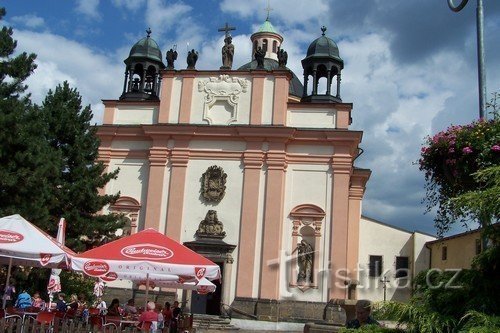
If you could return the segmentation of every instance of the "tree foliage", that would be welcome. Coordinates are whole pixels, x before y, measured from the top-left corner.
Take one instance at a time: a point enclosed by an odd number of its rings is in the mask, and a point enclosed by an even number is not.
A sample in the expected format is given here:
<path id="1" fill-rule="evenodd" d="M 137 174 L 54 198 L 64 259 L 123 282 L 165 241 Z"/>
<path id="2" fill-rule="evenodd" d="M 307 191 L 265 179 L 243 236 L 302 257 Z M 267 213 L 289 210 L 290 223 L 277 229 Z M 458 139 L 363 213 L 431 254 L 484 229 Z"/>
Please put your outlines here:
<path id="1" fill-rule="evenodd" d="M 477 211 L 470 210 L 465 206 L 458 210 L 453 204 L 451 199 L 469 192 L 481 189 L 484 185 L 483 179 L 474 177 L 475 173 L 485 168 L 498 165 L 500 161 L 500 116 L 495 112 L 492 119 L 488 121 L 482 119 L 463 126 L 451 126 L 446 130 L 426 139 L 424 146 L 421 150 L 420 169 L 425 172 L 426 188 L 426 196 L 424 200 L 427 204 L 428 211 L 437 206 L 437 215 L 434 221 L 440 235 L 447 231 L 452 223 L 466 220 L 472 217 L 477 219 L 483 226 L 489 224 L 490 220 L 481 215 L 477 217 Z"/>
<path id="2" fill-rule="evenodd" d="M 12 37 L 13 29 L 4 26 L 0 32 L 0 129 L 0 192 L 0 216 L 18 213 L 30 220 L 37 221 L 46 221 L 49 217 L 49 212 L 47 208 L 51 197 L 50 189 L 45 181 L 47 176 L 56 172 L 53 160 L 56 156 L 51 156 L 50 148 L 41 135 L 43 131 L 43 124 L 34 110 L 28 94 L 24 94 L 27 88 L 24 82 L 35 69 L 35 55 L 23 53 L 13 57 L 17 43 Z M 4 19 L 5 8 L 0 8 L 0 19 Z"/>
<path id="3" fill-rule="evenodd" d="M 61 158 L 57 161 L 58 171 L 50 180 L 52 184 L 54 201 L 50 207 L 50 214 L 56 222 L 59 217 L 64 216 L 67 221 L 66 237 L 68 246 L 76 250 L 84 250 L 113 238 L 116 230 L 123 226 L 124 220 L 118 214 L 98 214 L 103 207 L 116 201 L 119 195 L 102 195 L 97 191 L 103 187 L 111 180 L 117 177 L 118 170 L 110 173 L 105 172 L 105 165 L 98 158 L 98 150 L 100 142 L 96 135 L 96 128 L 91 125 L 92 113 L 89 106 L 82 107 L 80 94 L 66 82 L 49 91 L 41 107 L 36 108 L 45 125 L 45 139 L 49 144 L 50 148 Z M 52 223 L 46 228 L 55 230 L 56 224 Z"/>

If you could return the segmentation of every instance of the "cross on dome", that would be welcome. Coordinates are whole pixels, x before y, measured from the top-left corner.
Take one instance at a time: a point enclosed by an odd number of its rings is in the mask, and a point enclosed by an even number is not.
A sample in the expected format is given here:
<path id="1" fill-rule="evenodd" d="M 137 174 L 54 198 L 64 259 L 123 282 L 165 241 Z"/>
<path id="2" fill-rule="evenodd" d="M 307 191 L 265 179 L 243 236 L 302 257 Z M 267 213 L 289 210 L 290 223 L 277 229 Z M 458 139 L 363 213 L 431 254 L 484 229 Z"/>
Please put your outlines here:
<path id="1" fill-rule="evenodd" d="M 152 32 L 150 28 L 149 28 L 146 30 L 147 36 L 149 38 Z"/>
<path id="2" fill-rule="evenodd" d="M 266 8 L 264 9 L 268 12 L 267 13 L 266 21 L 269 21 L 270 12 L 273 10 L 270 6 L 270 0 L 268 0 L 268 4 Z"/>
<path id="3" fill-rule="evenodd" d="M 322 35 L 325 36 L 325 33 L 327 29 L 325 26 L 323 26 L 321 27 Z"/>

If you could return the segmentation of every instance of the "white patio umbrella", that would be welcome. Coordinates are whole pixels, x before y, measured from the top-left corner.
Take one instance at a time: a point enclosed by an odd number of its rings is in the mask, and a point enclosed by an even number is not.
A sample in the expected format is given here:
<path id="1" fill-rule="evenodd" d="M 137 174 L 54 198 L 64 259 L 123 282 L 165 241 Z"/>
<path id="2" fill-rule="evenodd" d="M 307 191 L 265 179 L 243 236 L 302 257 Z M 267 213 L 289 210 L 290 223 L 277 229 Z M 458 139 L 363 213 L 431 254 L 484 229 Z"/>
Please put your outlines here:
<path id="1" fill-rule="evenodd" d="M 58 244 L 57 241 L 42 230 L 26 220 L 18 214 L 0 218 L 0 264 L 9 264 L 7 275 L 7 286 L 10 279 L 11 269 L 12 265 L 35 267 L 58 268 L 67 268 L 70 263 L 70 256 L 75 254 L 72 250 Z M 3 302 L 3 307 L 5 307 L 5 298 Z"/>

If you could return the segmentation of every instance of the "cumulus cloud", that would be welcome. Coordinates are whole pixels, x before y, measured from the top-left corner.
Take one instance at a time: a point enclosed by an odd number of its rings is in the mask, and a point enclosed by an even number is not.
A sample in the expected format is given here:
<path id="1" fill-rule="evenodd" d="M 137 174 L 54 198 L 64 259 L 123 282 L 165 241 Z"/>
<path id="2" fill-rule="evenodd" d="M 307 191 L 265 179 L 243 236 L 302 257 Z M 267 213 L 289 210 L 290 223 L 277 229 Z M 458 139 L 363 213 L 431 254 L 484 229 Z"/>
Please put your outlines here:
<path id="1" fill-rule="evenodd" d="M 101 98 L 118 98 L 123 84 L 123 65 L 114 58 L 110 58 L 91 49 L 84 45 L 57 35 L 49 33 L 36 33 L 29 31 L 17 30 L 15 36 L 18 41 L 17 52 L 29 52 L 36 51 L 38 68 L 28 79 L 29 90 L 35 103 L 41 103 L 49 89 L 53 89 L 64 81 L 68 81 L 72 87 L 76 87 L 82 96 L 84 105 L 90 104 L 93 106 L 94 118 L 95 122 L 102 122 L 102 113 L 103 109 L 100 102 Z"/>
<path id="2" fill-rule="evenodd" d="M 15 16 L 11 18 L 12 22 L 18 25 L 21 25 L 31 29 L 43 27 L 45 26 L 45 21 L 43 18 L 33 14 L 26 14 L 28 15 L 16 16 Z"/>
<path id="3" fill-rule="evenodd" d="M 75 9 L 77 12 L 82 14 L 88 18 L 94 20 L 99 20 L 101 19 L 101 15 L 98 8 L 99 6 L 99 0 L 77 0 L 77 5 Z"/>

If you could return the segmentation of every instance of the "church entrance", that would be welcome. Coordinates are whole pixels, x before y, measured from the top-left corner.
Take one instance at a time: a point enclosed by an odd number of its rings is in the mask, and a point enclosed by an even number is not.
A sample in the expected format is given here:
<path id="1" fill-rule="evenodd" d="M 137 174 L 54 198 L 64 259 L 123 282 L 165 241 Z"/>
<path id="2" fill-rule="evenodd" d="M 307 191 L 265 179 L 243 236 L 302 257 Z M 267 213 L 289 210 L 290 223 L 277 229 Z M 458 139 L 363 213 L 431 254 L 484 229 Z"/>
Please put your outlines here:
<path id="1" fill-rule="evenodd" d="M 216 285 L 216 291 L 205 295 L 198 294 L 196 291 L 192 291 L 191 300 L 191 312 L 196 314 L 219 315 L 221 314 L 222 292 L 223 286 L 219 280 L 215 280 L 211 282 Z M 224 263 L 218 263 L 221 269 L 221 275 L 224 276 Z"/>

